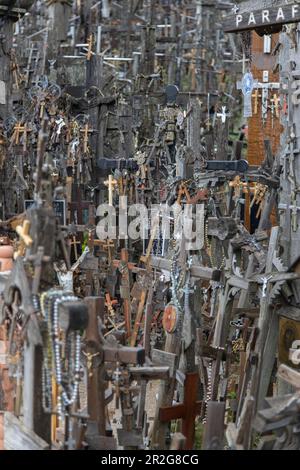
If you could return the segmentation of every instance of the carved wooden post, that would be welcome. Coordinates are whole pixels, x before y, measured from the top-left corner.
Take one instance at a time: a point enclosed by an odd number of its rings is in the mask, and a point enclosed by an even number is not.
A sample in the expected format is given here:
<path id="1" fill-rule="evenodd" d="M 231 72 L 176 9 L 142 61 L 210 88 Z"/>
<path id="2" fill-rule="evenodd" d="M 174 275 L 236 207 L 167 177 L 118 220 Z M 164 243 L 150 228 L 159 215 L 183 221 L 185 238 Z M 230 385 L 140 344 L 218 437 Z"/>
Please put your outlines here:
<path id="1" fill-rule="evenodd" d="M 11 99 L 13 78 L 12 80 L 11 59 L 11 53 L 13 41 L 13 26 L 14 22 L 18 21 L 20 17 L 24 15 L 28 9 L 32 6 L 34 0 L 21 0 L 14 5 L 16 2 L 1 0 L 0 5 L 1 9 L 0 14 L 0 40 L 1 44 L 0 51 L 0 118 L 4 119 L 10 115 L 12 106 Z"/>
<path id="2" fill-rule="evenodd" d="M 103 376 L 104 372 L 103 354 L 101 340 L 99 332 L 99 328 L 102 322 L 104 309 L 104 298 L 100 297 L 86 297 L 85 300 L 89 310 L 89 321 L 86 333 L 86 350 L 85 354 L 87 359 L 88 366 L 88 413 L 90 417 L 88 422 L 87 439 L 90 437 L 97 440 L 98 436 L 105 436 L 106 432 L 105 399 L 105 384 Z M 98 367 L 94 364 L 100 364 Z"/>
<path id="3" fill-rule="evenodd" d="M 69 21 L 71 14 L 72 8 L 71 6 L 72 2 L 67 3 L 59 0 L 56 0 L 48 2 L 49 5 L 48 10 L 50 25 L 50 29 L 48 37 L 48 59 L 57 59 L 59 52 L 60 44 L 66 40 L 69 28 Z"/>

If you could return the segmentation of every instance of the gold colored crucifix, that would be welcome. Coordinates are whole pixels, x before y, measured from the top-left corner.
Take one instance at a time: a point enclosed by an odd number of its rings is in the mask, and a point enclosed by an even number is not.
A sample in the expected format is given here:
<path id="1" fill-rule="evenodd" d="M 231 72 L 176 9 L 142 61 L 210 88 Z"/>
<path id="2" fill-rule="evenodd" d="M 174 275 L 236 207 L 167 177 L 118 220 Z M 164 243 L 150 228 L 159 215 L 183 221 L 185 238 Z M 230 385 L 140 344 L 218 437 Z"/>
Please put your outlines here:
<path id="1" fill-rule="evenodd" d="M 259 89 L 256 89 L 252 95 L 252 96 L 254 99 L 254 109 L 253 114 L 258 114 L 258 99 L 262 97 L 263 96 L 259 94 Z"/>
<path id="2" fill-rule="evenodd" d="M 279 120 L 280 116 L 280 97 L 276 94 L 274 94 L 272 100 L 271 100 L 274 104 L 275 115 Z"/>
<path id="3" fill-rule="evenodd" d="M 84 134 L 83 139 L 83 145 L 84 143 L 83 149 L 84 153 L 86 153 L 88 152 L 89 134 L 90 132 L 90 134 L 94 132 L 93 129 L 89 128 L 89 126 L 90 125 L 86 124 L 83 129 L 79 130 Z"/>
<path id="4" fill-rule="evenodd" d="M 113 206 L 113 194 L 115 186 L 119 185 L 118 184 L 118 181 L 115 179 L 114 179 L 112 175 L 109 175 L 109 178 L 103 183 L 108 187 L 109 201 L 109 205 L 112 206 Z"/>
<path id="5" fill-rule="evenodd" d="M 24 150 L 26 150 L 27 138 L 27 134 L 29 131 L 28 127 L 27 129 L 27 124 L 22 125 L 21 122 L 18 122 L 14 127 L 12 138 L 12 143 L 16 145 L 19 145 L 20 143 L 20 135 L 23 134 L 24 136 L 24 141 L 23 146 L 24 144 Z"/>

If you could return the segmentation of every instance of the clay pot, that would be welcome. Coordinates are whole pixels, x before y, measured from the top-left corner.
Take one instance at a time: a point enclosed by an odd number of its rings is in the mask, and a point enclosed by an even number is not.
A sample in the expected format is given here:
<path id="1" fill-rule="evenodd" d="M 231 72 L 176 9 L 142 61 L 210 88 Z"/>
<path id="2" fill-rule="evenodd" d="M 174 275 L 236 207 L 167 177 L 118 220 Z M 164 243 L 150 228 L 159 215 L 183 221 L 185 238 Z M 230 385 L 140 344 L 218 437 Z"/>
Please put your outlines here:
<path id="1" fill-rule="evenodd" d="M 13 265 L 13 256 L 14 252 L 13 247 L 9 245 L 4 245 L 6 246 L 0 246 L 0 272 L 10 271 L 12 269 Z"/>

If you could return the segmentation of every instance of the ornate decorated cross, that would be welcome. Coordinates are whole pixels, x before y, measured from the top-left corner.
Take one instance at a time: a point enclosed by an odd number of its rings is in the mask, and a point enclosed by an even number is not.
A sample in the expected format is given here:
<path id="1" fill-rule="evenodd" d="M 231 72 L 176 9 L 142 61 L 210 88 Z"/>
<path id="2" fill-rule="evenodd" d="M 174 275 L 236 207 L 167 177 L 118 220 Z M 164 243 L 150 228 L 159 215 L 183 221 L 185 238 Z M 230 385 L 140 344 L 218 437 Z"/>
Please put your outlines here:
<path id="1" fill-rule="evenodd" d="M 258 84 L 258 80 L 254 80 L 253 76 L 251 72 L 247 72 L 241 81 L 237 83 L 237 88 L 242 91 L 242 92 L 244 96 L 244 117 L 247 118 L 252 117 L 252 94 L 253 90 Z"/>

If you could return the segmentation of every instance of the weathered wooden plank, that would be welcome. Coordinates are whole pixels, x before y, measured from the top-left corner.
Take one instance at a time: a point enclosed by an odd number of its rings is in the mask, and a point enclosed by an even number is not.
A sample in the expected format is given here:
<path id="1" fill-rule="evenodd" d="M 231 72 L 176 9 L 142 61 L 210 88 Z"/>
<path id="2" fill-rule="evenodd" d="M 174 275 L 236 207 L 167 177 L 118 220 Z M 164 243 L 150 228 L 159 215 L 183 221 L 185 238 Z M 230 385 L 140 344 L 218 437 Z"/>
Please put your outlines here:
<path id="1" fill-rule="evenodd" d="M 279 367 L 278 372 L 278 377 L 279 377 L 293 386 L 298 389 L 300 389 L 300 373 L 297 371 L 283 364 Z"/>
<path id="2" fill-rule="evenodd" d="M 132 430 L 128 432 L 127 430 L 123 429 L 117 429 L 117 433 L 118 441 L 119 445 L 123 447 L 139 447 L 143 445 L 143 437 L 141 432 L 136 430 Z"/>
<path id="3" fill-rule="evenodd" d="M 258 9 L 252 6 L 251 10 L 244 12 L 237 7 L 236 13 L 232 15 L 228 15 L 223 23 L 225 32 L 237 32 L 249 30 L 254 30 L 260 28 L 265 28 L 273 26 L 277 27 L 286 24 L 300 22 L 300 8 L 296 3 L 287 5 L 282 1 L 280 5 L 273 5 L 263 8 L 260 4 Z"/>
<path id="4" fill-rule="evenodd" d="M 169 368 L 169 373 L 171 377 L 173 377 L 175 372 L 176 354 L 170 353 L 169 352 L 155 349 L 153 349 L 152 354 L 152 361 L 155 365 L 166 366 Z"/>
<path id="5" fill-rule="evenodd" d="M 169 367 L 160 367 L 151 366 L 147 367 L 131 367 L 129 368 L 129 372 L 135 381 L 136 380 L 165 380 L 169 379 L 170 374 L 169 373 Z"/>
<path id="6" fill-rule="evenodd" d="M 225 413 L 225 402 L 209 402 L 207 405 L 207 421 L 204 434 L 202 448 L 204 450 L 221 450 L 223 447 L 223 442 L 225 427 L 224 423 Z"/>
<path id="7" fill-rule="evenodd" d="M 144 364 L 145 358 L 145 349 L 138 347 L 139 348 L 123 347 L 117 348 L 106 346 L 103 347 L 104 357 L 104 362 L 119 362 L 127 364 L 140 364 L 140 365 Z"/>
<path id="8" fill-rule="evenodd" d="M 191 269 L 191 277 L 193 278 L 207 280 L 211 280 L 213 277 L 215 270 L 213 269 L 201 266 L 192 266 Z M 151 259 L 151 266 L 155 268 L 165 270 L 170 272 L 171 270 L 171 261 L 166 259 L 156 257 L 152 256 Z"/>
<path id="9" fill-rule="evenodd" d="M 284 317 L 289 319 L 291 320 L 300 321 L 300 309 L 296 307 L 288 305 L 285 306 L 280 308 L 277 312 L 280 317 Z"/>

